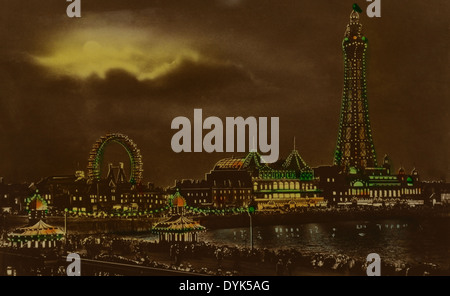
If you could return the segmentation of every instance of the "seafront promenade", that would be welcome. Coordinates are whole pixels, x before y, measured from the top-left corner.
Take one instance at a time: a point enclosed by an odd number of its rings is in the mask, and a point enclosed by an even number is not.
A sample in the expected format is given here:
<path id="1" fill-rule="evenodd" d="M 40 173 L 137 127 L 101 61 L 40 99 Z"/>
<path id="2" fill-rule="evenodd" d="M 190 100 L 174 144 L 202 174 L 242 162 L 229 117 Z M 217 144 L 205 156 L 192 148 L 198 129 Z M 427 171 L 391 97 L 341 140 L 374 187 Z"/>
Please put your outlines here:
<path id="1" fill-rule="evenodd" d="M 309 208 L 293 210 L 282 212 L 257 212 L 252 214 L 253 226 L 282 225 L 288 225 L 310 223 L 352 221 L 363 220 L 361 221 L 387 219 L 419 219 L 450 218 L 450 206 L 440 206 L 442 207 L 398 208 L 332 208 L 321 209 Z M 98 218 L 86 216 L 70 215 L 67 218 L 68 233 L 83 234 L 127 233 L 146 232 L 151 231 L 151 227 L 166 216 L 152 217 L 140 217 L 130 216 L 107 218 Z M 208 229 L 212 229 L 246 227 L 249 225 L 249 218 L 247 213 L 233 214 L 229 213 L 225 214 L 217 214 L 201 215 L 188 213 L 189 216 L 198 221 Z M 0 230 L 7 231 L 24 225 L 28 223 L 28 216 L 6 215 L 0 217 Z M 49 224 L 64 228 L 64 216 L 60 215 L 50 215 L 45 219 Z"/>

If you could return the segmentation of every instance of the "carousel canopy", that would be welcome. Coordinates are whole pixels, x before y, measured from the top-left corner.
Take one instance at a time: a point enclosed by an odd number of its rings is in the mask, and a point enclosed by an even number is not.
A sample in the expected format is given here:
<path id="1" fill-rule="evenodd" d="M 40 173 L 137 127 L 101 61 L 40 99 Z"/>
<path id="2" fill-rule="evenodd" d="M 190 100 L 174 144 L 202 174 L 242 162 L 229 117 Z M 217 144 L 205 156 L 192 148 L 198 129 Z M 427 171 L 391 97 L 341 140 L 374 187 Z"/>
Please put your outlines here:
<path id="1" fill-rule="evenodd" d="M 153 227 L 153 232 L 158 233 L 165 233 L 178 232 L 176 233 L 193 232 L 202 231 L 206 229 L 205 227 L 194 221 L 184 216 L 180 215 L 175 215 L 164 221 L 160 222 Z"/>
<path id="2" fill-rule="evenodd" d="M 21 236 L 26 237 L 37 236 L 58 235 L 63 235 L 64 233 L 62 230 L 57 227 L 52 226 L 40 220 L 39 222 L 32 226 L 28 226 L 16 229 L 11 233 L 8 235 L 16 237 Z"/>

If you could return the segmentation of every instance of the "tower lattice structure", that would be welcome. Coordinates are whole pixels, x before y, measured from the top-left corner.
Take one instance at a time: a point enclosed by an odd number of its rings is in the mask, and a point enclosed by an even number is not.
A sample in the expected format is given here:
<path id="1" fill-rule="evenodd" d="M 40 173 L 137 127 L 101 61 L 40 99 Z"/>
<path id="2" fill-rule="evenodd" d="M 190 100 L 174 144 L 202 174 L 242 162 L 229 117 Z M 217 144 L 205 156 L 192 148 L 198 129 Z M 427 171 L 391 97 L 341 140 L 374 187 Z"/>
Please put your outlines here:
<path id="1" fill-rule="evenodd" d="M 366 53 L 368 46 L 368 39 L 362 35 L 362 25 L 359 20 L 359 13 L 353 10 L 350 16 L 350 21 L 346 29 L 342 46 L 344 57 L 344 85 L 342 99 L 338 137 L 334 158 L 334 164 L 344 166 L 361 168 L 377 166 L 376 154 L 372 138 L 368 107 L 366 73 Z"/>

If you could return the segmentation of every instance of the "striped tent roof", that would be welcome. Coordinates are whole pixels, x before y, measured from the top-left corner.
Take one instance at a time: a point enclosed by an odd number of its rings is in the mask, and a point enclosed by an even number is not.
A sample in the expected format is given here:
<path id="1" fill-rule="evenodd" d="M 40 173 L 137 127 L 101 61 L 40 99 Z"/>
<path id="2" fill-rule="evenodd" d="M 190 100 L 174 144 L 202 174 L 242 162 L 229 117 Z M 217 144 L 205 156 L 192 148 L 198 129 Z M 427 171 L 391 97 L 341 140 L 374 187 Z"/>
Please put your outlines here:
<path id="1" fill-rule="evenodd" d="M 28 236 L 50 235 L 61 235 L 65 233 L 62 230 L 57 227 L 52 226 L 40 220 L 40 221 L 35 224 L 36 225 L 30 226 L 22 227 L 15 230 L 11 233 L 8 235 L 17 237 L 18 236 L 25 236 L 30 237 Z"/>
<path id="2" fill-rule="evenodd" d="M 178 232 L 178 233 L 202 231 L 206 229 L 205 227 L 199 224 L 199 223 L 181 215 L 175 215 L 164 221 L 157 223 L 151 230 L 156 233 L 161 233 Z"/>

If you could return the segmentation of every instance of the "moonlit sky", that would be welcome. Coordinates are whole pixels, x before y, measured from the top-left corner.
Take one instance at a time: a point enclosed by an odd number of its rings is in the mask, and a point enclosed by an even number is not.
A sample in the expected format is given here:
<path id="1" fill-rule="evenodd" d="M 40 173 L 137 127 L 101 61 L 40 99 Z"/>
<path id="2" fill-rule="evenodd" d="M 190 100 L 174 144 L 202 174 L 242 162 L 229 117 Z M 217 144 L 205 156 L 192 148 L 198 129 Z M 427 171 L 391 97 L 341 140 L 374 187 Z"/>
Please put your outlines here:
<path id="1" fill-rule="evenodd" d="M 217 116 L 225 120 L 226 116 L 276 116 L 280 118 L 280 157 L 287 157 L 295 135 L 297 149 L 311 167 L 331 164 L 337 136 L 343 79 L 343 60 L 341 43 L 354 1 L 256 0 L 154 1 L 82 0 L 82 17 L 78 19 L 67 18 L 65 11 L 68 3 L 63 0 L 0 0 L 0 35 L 2 42 L 0 49 L 0 174 L 8 182 L 36 181 L 48 175 L 72 174 L 76 169 L 85 169 L 92 144 L 101 136 L 109 132 L 118 132 L 128 135 L 138 145 L 144 159 L 144 179 L 163 186 L 173 184 L 175 179 L 203 178 L 219 159 L 240 153 L 173 153 L 169 142 L 175 131 L 170 129 L 172 118 L 184 115 L 193 121 L 193 108 L 202 108 L 204 117 Z M 448 109 L 449 61 L 449 1 L 397 0 L 382 0 L 381 18 L 369 18 L 365 13 L 361 14 L 363 33 L 369 40 L 368 67 L 368 88 L 369 110 L 375 147 L 380 162 L 385 153 L 389 154 L 396 170 L 402 164 L 408 172 L 416 167 L 426 181 L 449 178 L 449 113 Z M 364 12 L 369 2 L 358 1 Z M 110 147 L 113 161 L 116 147 Z"/>

